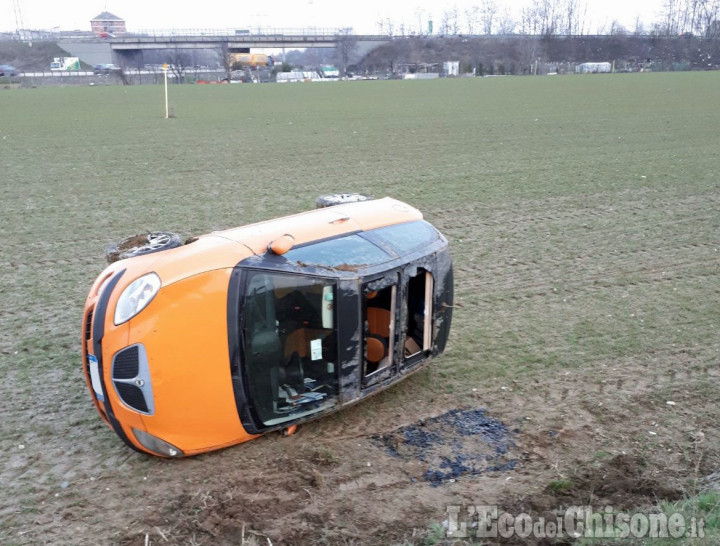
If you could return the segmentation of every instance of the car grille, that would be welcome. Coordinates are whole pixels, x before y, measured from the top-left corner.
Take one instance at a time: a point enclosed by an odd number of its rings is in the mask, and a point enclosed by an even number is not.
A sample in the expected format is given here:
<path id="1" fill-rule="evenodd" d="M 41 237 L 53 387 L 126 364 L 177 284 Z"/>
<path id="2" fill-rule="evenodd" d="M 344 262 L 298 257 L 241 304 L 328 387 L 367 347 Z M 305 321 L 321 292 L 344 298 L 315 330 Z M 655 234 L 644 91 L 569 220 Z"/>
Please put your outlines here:
<path id="1" fill-rule="evenodd" d="M 92 335 L 92 331 L 94 307 L 91 307 L 88 311 L 85 319 L 84 326 L 84 343 L 86 352 L 89 353 L 92 351 L 87 346 L 87 344 L 90 340 Z M 89 358 L 86 358 L 85 361 L 86 372 L 88 379 L 91 377 L 90 367 L 90 363 Z"/>
<path id="2" fill-rule="evenodd" d="M 134 410 L 143 413 L 152 415 L 154 411 L 154 403 L 147 356 L 143 345 L 138 344 L 125 348 L 114 355 L 112 366 L 112 381 L 118 395 L 124 404 Z"/>
<path id="3" fill-rule="evenodd" d="M 138 350 L 138 346 L 132 346 L 118 353 L 115 357 L 113 368 L 113 379 L 133 379 L 137 377 L 139 371 Z"/>
<path id="4" fill-rule="evenodd" d="M 120 397 L 125 404 L 136 410 L 145 413 L 149 413 L 142 389 L 132 384 L 115 382 L 115 386 Z"/>
<path id="5" fill-rule="evenodd" d="M 85 341 L 89 341 L 91 338 L 92 328 L 92 324 L 94 308 L 91 308 L 88 312 L 86 317 L 85 326 Z"/>

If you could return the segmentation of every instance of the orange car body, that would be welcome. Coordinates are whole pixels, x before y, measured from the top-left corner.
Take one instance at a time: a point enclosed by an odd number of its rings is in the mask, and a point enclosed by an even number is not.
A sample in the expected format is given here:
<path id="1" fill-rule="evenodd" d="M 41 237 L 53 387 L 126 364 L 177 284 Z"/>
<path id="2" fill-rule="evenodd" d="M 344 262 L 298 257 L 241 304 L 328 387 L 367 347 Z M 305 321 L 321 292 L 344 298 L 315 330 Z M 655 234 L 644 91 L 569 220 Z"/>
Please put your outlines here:
<path id="1" fill-rule="evenodd" d="M 162 456 L 188 456 L 244 442 L 270 430 L 284 429 L 339 409 L 393 383 L 417 369 L 444 349 L 450 324 L 452 300 L 452 269 L 446 240 L 425 221 L 419 211 L 402 202 L 388 198 L 360 203 L 345 204 L 201 236 L 189 245 L 114 262 L 96 279 L 85 302 L 82 349 L 86 381 L 96 408 L 108 425 L 133 449 Z M 407 254 L 393 249 L 382 263 L 330 264 L 290 258 L 294 249 L 312 254 L 318 242 L 357 253 L 357 238 L 379 233 L 398 225 L 407 233 L 420 230 L 429 241 Z M 153 273 L 160 281 L 148 303 L 127 320 L 117 320 L 118 308 L 133 282 Z M 375 342 L 367 324 L 377 312 L 365 310 L 378 290 L 387 295 L 381 314 L 386 317 L 378 347 L 382 354 L 368 362 L 368 351 Z M 299 304 L 274 304 L 289 296 L 288 278 L 301 284 Z M 258 327 L 246 306 L 272 315 L 263 328 Z M 287 318 L 307 303 L 313 318 Z M 415 301 L 413 310 L 403 298 Z"/>

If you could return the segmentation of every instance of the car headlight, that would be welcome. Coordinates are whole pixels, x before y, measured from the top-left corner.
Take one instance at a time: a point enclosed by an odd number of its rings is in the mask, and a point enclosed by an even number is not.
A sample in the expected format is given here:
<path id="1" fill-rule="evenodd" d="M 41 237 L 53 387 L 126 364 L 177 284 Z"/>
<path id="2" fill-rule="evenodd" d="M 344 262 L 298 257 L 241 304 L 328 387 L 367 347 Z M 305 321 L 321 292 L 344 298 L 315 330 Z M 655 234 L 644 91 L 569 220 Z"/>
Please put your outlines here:
<path id="1" fill-rule="evenodd" d="M 127 286 L 120 296 L 116 305 L 114 317 L 114 324 L 119 325 L 129 320 L 135 316 L 147 306 L 158 291 L 161 285 L 161 281 L 158 275 L 154 273 L 149 273 L 137 279 Z"/>

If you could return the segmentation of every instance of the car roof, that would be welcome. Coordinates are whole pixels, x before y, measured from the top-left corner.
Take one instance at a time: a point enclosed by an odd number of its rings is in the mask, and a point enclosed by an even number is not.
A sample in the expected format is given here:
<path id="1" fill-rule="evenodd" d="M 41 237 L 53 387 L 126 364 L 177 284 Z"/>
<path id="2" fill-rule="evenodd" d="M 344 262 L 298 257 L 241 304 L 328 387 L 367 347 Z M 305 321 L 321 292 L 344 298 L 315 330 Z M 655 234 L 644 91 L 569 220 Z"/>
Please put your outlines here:
<path id="1" fill-rule="evenodd" d="M 106 271 L 127 268 L 129 278 L 136 278 L 150 271 L 156 272 L 162 280 L 164 286 L 191 276 L 213 270 L 235 267 L 239 262 L 254 256 L 266 255 L 270 243 L 286 234 L 292 235 L 296 246 L 340 236 L 423 219 L 422 213 L 410 205 L 391 198 L 384 198 L 375 200 L 339 205 L 270 220 L 200 236 L 192 243 L 177 248 L 124 260 L 111 265 Z"/>
<path id="2" fill-rule="evenodd" d="M 389 197 L 381 199 L 338 205 L 222 231 L 212 232 L 212 236 L 225 238 L 245 245 L 256 254 L 264 253 L 271 242 L 285 234 L 291 235 L 294 239 L 294 246 L 360 231 L 364 231 L 410 221 L 423 219 L 422 213 L 410 205 Z"/>

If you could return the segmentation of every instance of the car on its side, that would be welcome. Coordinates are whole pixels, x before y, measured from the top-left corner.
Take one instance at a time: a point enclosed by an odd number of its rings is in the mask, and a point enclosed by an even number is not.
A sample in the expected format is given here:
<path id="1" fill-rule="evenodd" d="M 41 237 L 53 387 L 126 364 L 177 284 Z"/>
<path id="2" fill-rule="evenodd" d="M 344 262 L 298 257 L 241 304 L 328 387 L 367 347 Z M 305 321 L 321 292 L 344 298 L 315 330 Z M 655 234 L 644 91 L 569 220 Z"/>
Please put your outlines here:
<path id="1" fill-rule="evenodd" d="M 17 73 L 16 68 L 10 65 L 5 64 L 1 64 L 3 65 L 0 65 L 0 77 L 12 77 L 17 75 Z"/>
<path id="2" fill-rule="evenodd" d="M 109 249 L 109 259 L 116 260 L 98 276 L 85 302 L 82 331 L 83 368 L 92 400 L 101 417 L 127 445 L 139 451 L 166 457 L 187 456 L 235 445 L 273 430 L 291 434 L 298 424 L 327 415 L 382 390 L 413 373 L 444 351 L 450 330 L 453 299 L 453 269 L 447 241 L 414 207 L 391 198 L 372 200 L 341 194 L 319 199 L 317 210 L 191 238 L 184 245 L 178 236 L 163 232 L 132 238 Z"/>

